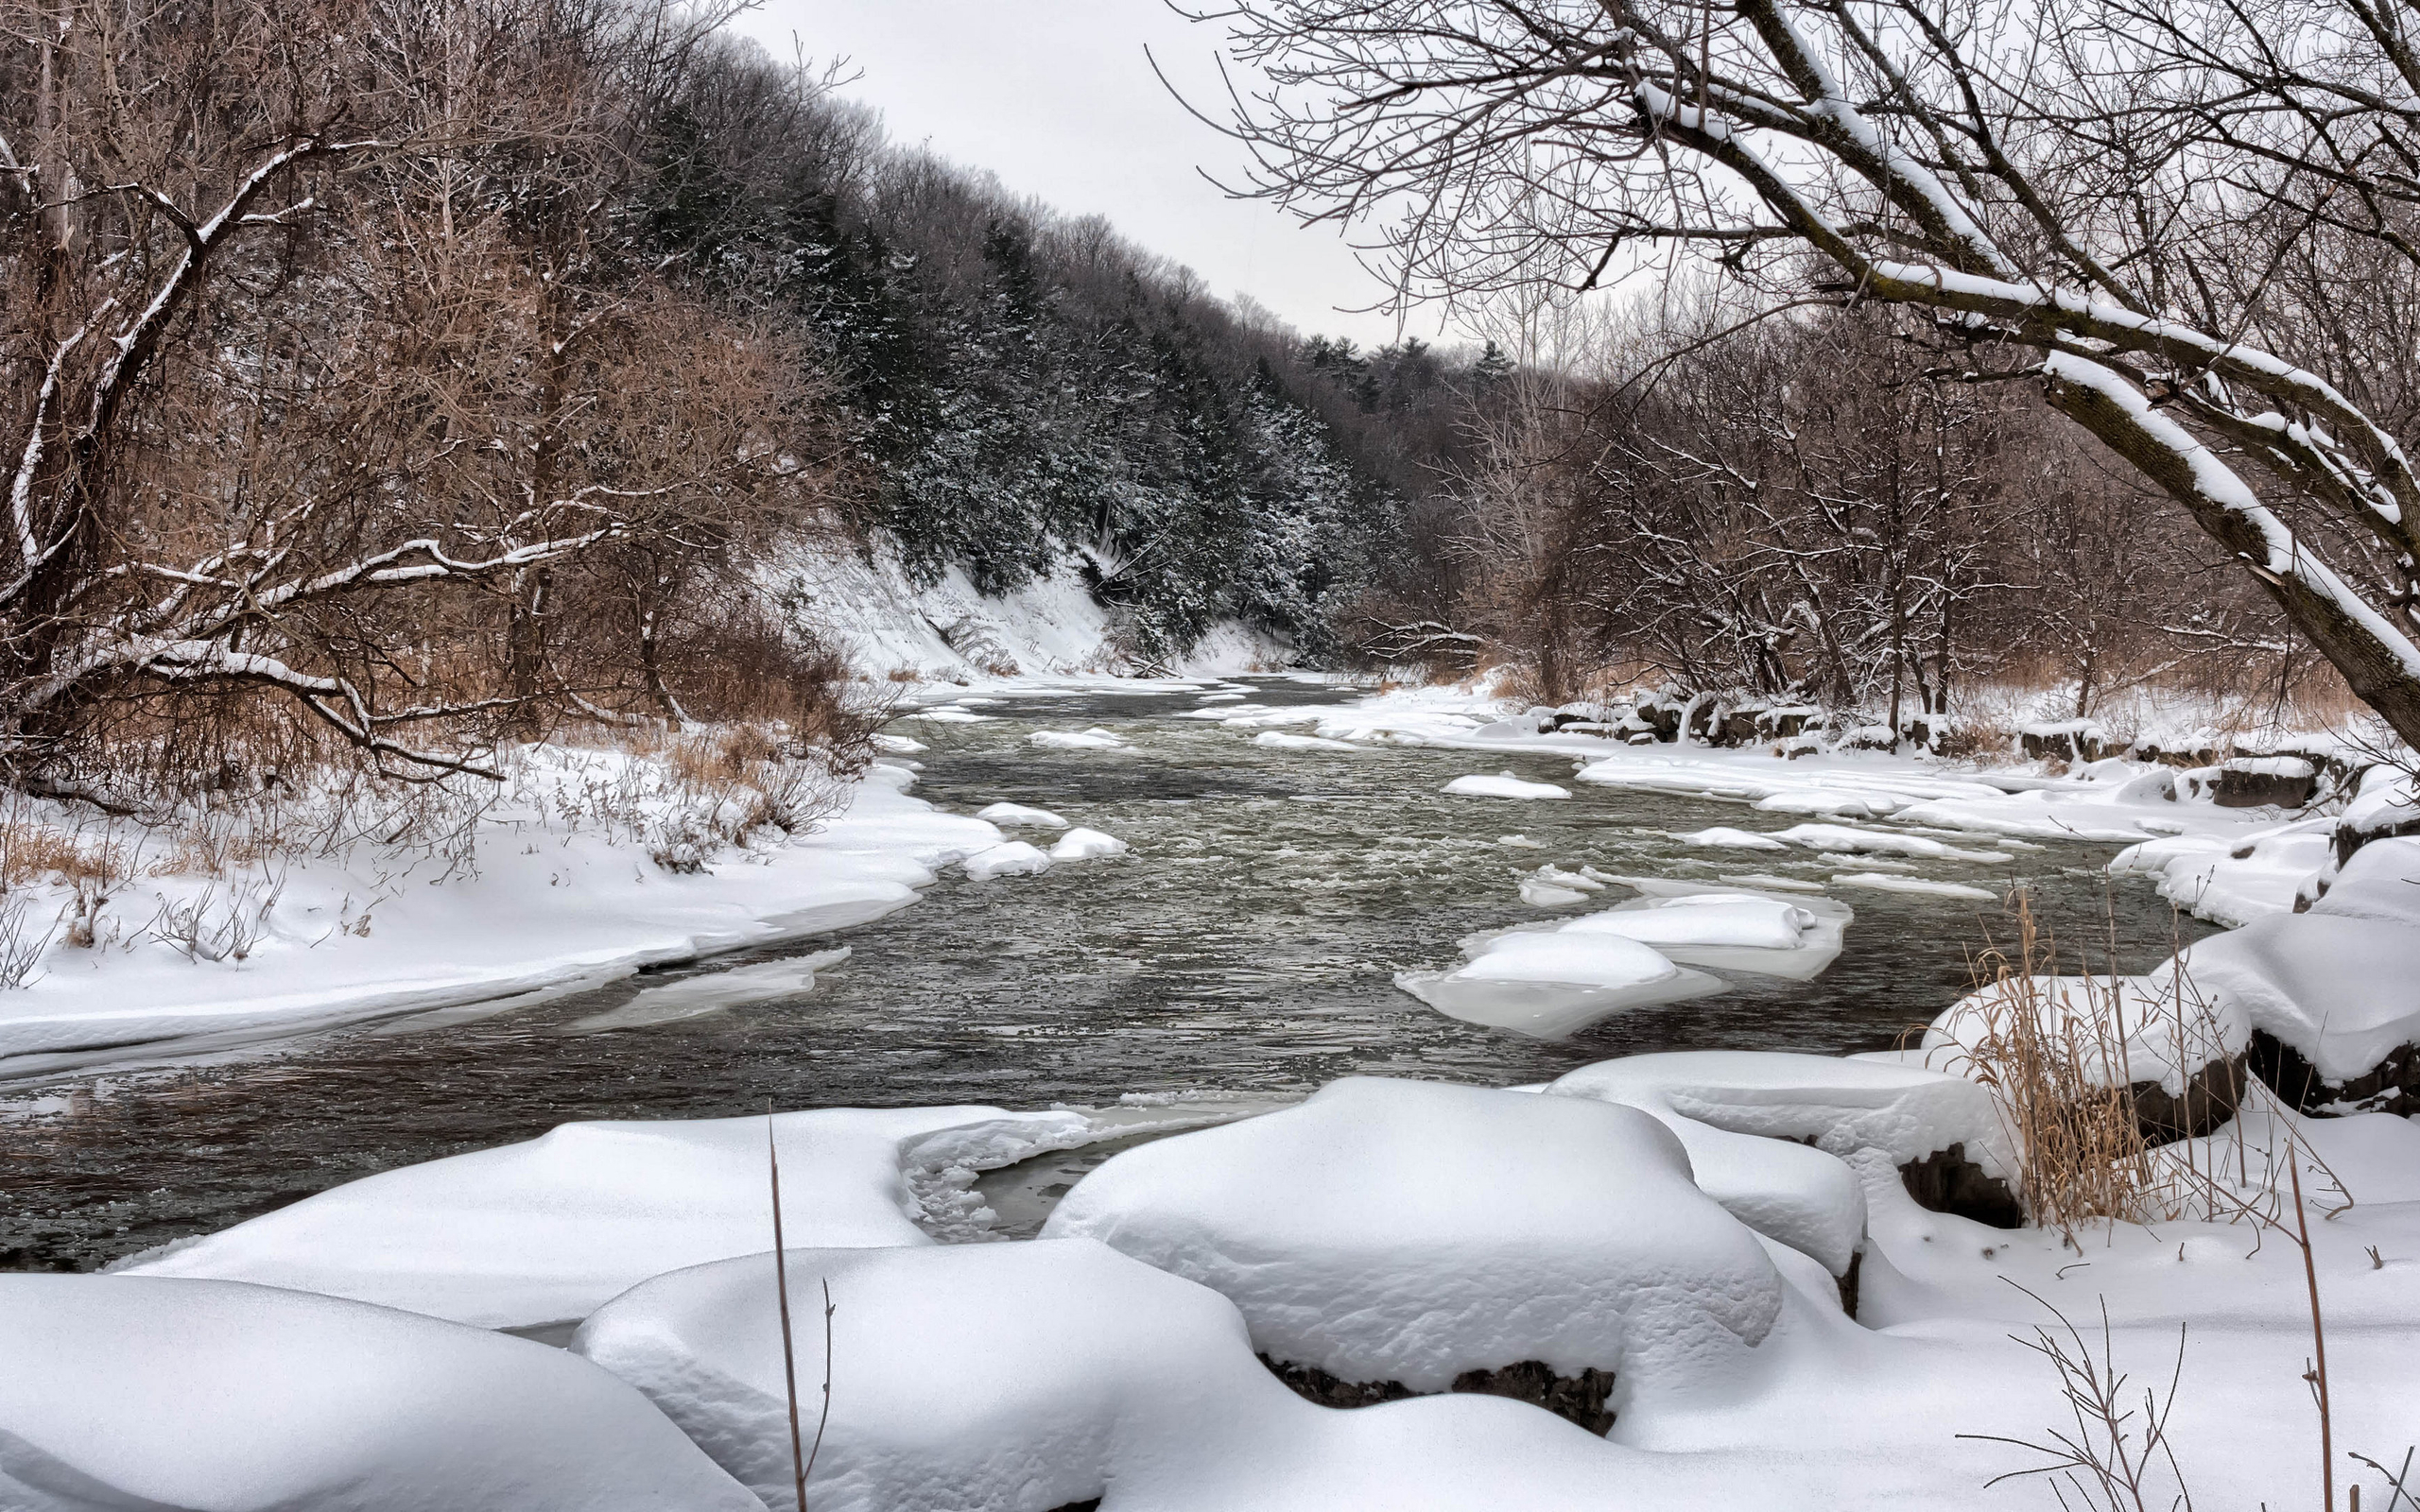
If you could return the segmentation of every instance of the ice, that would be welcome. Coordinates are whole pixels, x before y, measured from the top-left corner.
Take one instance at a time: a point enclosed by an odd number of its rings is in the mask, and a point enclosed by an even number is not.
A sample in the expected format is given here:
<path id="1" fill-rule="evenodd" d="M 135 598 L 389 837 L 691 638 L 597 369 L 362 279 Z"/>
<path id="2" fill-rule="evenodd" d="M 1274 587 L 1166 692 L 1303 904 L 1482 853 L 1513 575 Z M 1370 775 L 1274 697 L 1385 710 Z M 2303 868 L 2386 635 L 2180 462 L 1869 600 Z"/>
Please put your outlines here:
<path id="1" fill-rule="evenodd" d="M 853 951 L 844 947 L 836 950 L 700 974 L 662 986 L 644 988 L 626 1004 L 606 1012 L 578 1020 L 566 1027 L 575 1032 L 594 1032 L 648 1026 L 689 1019 L 741 1005 L 785 997 L 813 990 L 816 972 L 849 960 Z"/>
<path id="2" fill-rule="evenodd" d="M 1332 750 L 1354 751 L 1364 749 L 1348 742 L 1319 737 L 1286 733 L 1274 730 L 1265 730 L 1254 737 L 1253 745 L 1269 748 L 1301 750 Z"/>
<path id="3" fill-rule="evenodd" d="M 870 737 L 874 748 L 887 754 L 910 755 L 928 750 L 927 745 L 908 737 L 878 732 Z"/>
<path id="4" fill-rule="evenodd" d="M 1126 854 L 1130 849 L 1127 842 L 1098 830 L 1081 827 L 1067 830 L 1047 854 L 1052 862 L 1091 860 Z"/>
<path id="5" fill-rule="evenodd" d="M 1832 885 L 1861 887 L 1891 892 L 1981 901 L 1996 901 L 2000 895 L 1990 890 L 1964 885 L 1868 870 L 1859 872 L 1833 873 L 1829 879 Z"/>
<path id="6" fill-rule="evenodd" d="M 1081 732 L 1047 730 L 1033 731 L 1028 738 L 1029 745 L 1046 748 L 1107 750 L 1131 748 L 1122 738 L 1102 728 L 1095 727 Z"/>
<path id="7" fill-rule="evenodd" d="M 914 720 L 934 723 L 961 723 L 989 722 L 998 717 L 978 713 L 965 709 L 950 706 L 941 706 L 912 712 L 897 716 L 900 721 Z"/>
<path id="8" fill-rule="evenodd" d="M 1719 826 L 1676 836 L 1683 842 L 1694 846 L 1772 850 L 1785 850 L 1790 848 L 1786 842 L 1770 834 Z"/>
<path id="9" fill-rule="evenodd" d="M 798 1377 L 812 1434 L 825 1368 L 821 1318 L 825 1284 L 832 1297 L 832 1412 L 806 1491 L 819 1512 L 1023 1512 L 1089 1502 L 1167 1469 L 1160 1463 L 1187 1439 L 1222 1437 L 1257 1420 L 1315 1415 L 1254 1360 L 1243 1319 L 1223 1297 L 1083 1238 L 1010 1244 L 873 1250 L 796 1249 L 786 1255 Z M 638 1387 L 725 1469 L 775 1507 L 792 1506 L 795 1495 L 773 1258 L 755 1255 L 656 1277 L 610 1302 L 582 1327 L 572 1348 Z"/>
<path id="10" fill-rule="evenodd" d="M 1811 814 L 1848 818 L 1881 818 L 1907 805 L 1905 801 L 1887 795 L 1815 788 L 1776 793 L 1756 800 L 1752 806 L 1758 811 L 1788 814 Z"/>
<path id="11" fill-rule="evenodd" d="M 488 1327 L 530 1325 L 582 1317 L 617 1293 L 656 1273 L 769 1248 L 765 1117 L 717 1120 L 564 1124 L 540 1139 L 414 1165 L 351 1181 L 166 1253 L 138 1258 L 125 1269 L 134 1275 L 215 1278 L 327 1293 Z M 833 1109 L 775 1115 L 789 1238 L 815 1246 L 922 1245 L 903 1171 L 903 1145 L 945 1129 L 973 1128 L 1003 1160 L 1080 1132 L 1085 1121 L 1072 1113 L 1009 1114 L 984 1106 L 896 1109 Z"/>
<path id="12" fill-rule="evenodd" d="M 761 1503 L 714 1464 L 633 1388 L 588 1362 L 541 1344 L 333 1297 L 240 1283 L 96 1276 L 0 1275 L 0 1506 L 14 1512 L 403 1512 L 406 1509 L 512 1508 L 514 1512 L 762 1512 Z"/>
<path id="13" fill-rule="evenodd" d="M 1518 886 L 1519 897 L 1524 903 L 1539 907 L 1562 907 L 1589 902 L 1588 892 L 1547 882 L 1533 876 L 1522 879 Z"/>
<path id="14" fill-rule="evenodd" d="M 1838 958 L 1852 914 L 1843 904 L 1809 899 L 1791 902 L 1742 892 L 1710 891 L 1634 900 L 1568 922 L 1560 932 L 1573 936 L 1619 936 L 1650 945 L 1669 959 L 1685 965 L 1747 971 L 1809 981 Z"/>
<path id="15" fill-rule="evenodd" d="M 1443 790 L 1445 794 L 1520 799 L 1557 799 L 1569 798 L 1568 790 L 1551 783 L 1527 782 L 1506 771 L 1495 776 L 1464 776 L 1449 782 Z"/>
<path id="16" fill-rule="evenodd" d="M 1255 1349 L 1355 1382 L 1397 1381 L 1415 1390 L 1443 1390 L 1461 1372 L 1537 1360 L 1564 1377 L 1608 1368 L 1629 1394 L 1720 1375 L 1764 1336 L 1780 1311 L 1782 1281 L 1753 1234 L 1695 1187 L 1681 1143 L 1650 1114 L 1611 1104 L 1422 1082 L 1350 1077 L 1328 1085 L 1297 1108 L 1197 1133 L 1179 1135 L 1118 1154 L 1076 1185 L 1045 1227 L 1046 1237 L 1090 1237 L 1225 1295 L 1243 1312 Z"/>
<path id="17" fill-rule="evenodd" d="M 1930 859 L 1951 859 L 1988 863 L 2005 863 L 2013 858 L 2005 852 L 1962 850 L 1922 835 L 1822 824 L 1800 824 L 1775 833 L 1775 838 L 1821 851 L 1893 854 Z"/>
<path id="18" fill-rule="evenodd" d="M 1396 986 L 1439 1011 L 1467 1022 L 1548 1039 L 1560 1038 L 1616 1011 L 1690 999 L 1723 989 L 1720 979 L 1678 966 L 1653 949 L 1616 934 L 1578 935 L 1516 931 L 1489 937 L 1464 965 L 1447 971 L 1406 971 L 1395 976 Z"/>
<path id="19" fill-rule="evenodd" d="M 1026 841 L 1010 841 L 987 849 L 966 858 L 960 865 L 964 874 L 972 881 L 986 881 L 1004 876 L 1038 874 L 1049 868 L 1052 857 Z"/>
<path id="20" fill-rule="evenodd" d="M 1040 827 L 1065 829 L 1069 821 L 1046 810 L 1006 801 L 996 801 L 978 811 L 976 816 L 997 825 Z"/>

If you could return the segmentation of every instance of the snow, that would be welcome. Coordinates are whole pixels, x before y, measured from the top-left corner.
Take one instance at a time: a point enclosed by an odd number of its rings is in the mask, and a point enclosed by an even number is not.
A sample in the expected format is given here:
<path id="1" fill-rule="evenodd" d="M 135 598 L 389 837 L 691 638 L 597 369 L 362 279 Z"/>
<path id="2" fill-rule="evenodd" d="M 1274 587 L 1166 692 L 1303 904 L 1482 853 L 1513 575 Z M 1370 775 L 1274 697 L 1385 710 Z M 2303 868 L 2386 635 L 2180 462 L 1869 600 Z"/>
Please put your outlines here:
<path id="1" fill-rule="evenodd" d="M 389 855 L 365 845 L 333 858 L 297 857 L 269 884 L 237 879 L 265 908 L 263 936 L 241 959 L 196 960 L 164 941 L 137 939 L 84 950 L 55 940 L 37 982 L 0 996 L 0 1074 L 23 1075 L 89 1065 L 122 1064 L 386 1016 L 625 976 L 641 968 L 847 929 L 913 903 L 939 868 L 999 844 L 999 830 L 981 820 L 945 814 L 873 779 L 845 791 L 846 809 L 811 834 L 715 851 L 693 875 L 664 870 L 627 829 L 498 803 L 496 818 L 480 826 L 475 873 L 425 854 Z M 531 749 L 523 786 L 627 783 L 651 769 L 622 753 L 547 747 Z M 137 920 L 170 903 L 231 906 L 231 885 L 189 877 L 143 877 L 121 892 L 111 913 Z"/>
<path id="2" fill-rule="evenodd" d="M 1770 834 L 1719 826 L 1676 836 L 1683 842 L 1693 846 L 1772 850 L 1785 850 L 1790 848 L 1786 842 Z"/>
<path id="3" fill-rule="evenodd" d="M 2187 947 L 2172 966 L 2197 992 L 2299 1052 L 2327 1082 L 2342 1082 L 2373 1070 L 2392 1051 L 2420 1042 L 2420 933 L 2403 920 L 2320 910 L 2307 913 L 2272 915 Z"/>
<path id="4" fill-rule="evenodd" d="M 647 988 L 622 1006 L 573 1022 L 567 1028 L 576 1032 L 592 1032 L 653 1025 L 681 1021 L 742 1005 L 802 994 L 814 988 L 817 972 L 846 962 L 853 953 L 844 946 L 837 950 L 699 974 L 666 985 Z"/>
<path id="5" fill-rule="evenodd" d="M 485 1327 L 524 1326 L 583 1317 L 628 1286 L 666 1271 L 769 1248 L 766 1117 L 712 1120 L 567 1123 L 536 1140 L 400 1168 L 349 1182 L 170 1251 L 137 1257 L 122 1269 L 131 1275 L 246 1280 L 354 1298 Z M 1085 1121 L 1072 1113 L 1013 1114 L 985 1107 L 798 1111 L 774 1116 L 789 1238 L 819 1247 L 927 1244 L 912 1218 L 903 1146 L 942 1130 L 973 1129 L 1001 1162 L 1081 1132 Z M 959 1164 L 976 1158 L 965 1133 L 935 1160 Z"/>
<path id="6" fill-rule="evenodd" d="M 2151 877 L 2158 895 L 2201 917 L 2232 928 L 2292 909 L 2298 889 L 2329 861 L 2331 820 L 2304 819 L 2236 835 L 2182 835 L 2143 842 L 2119 852 L 2108 865 L 2112 874 Z"/>
<path id="7" fill-rule="evenodd" d="M 1001 877 L 1037 874 L 1049 868 L 1053 857 L 1027 842 L 1010 841 L 987 849 L 966 858 L 960 865 L 967 879 L 980 882 Z"/>
<path id="8" fill-rule="evenodd" d="M 590 1363 L 543 1345 L 325 1296 L 227 1282 L 85 1276 L 0 1275 L 0 1349 L 13 1364 L 0 1378 L 0 1505 L 17 1512 L 205 1508 L 217 1512 L 486 1507 L 564 1512 L 762 1512 L 759 1501 L 723 1472 L 631 1387 Z"/>
<path id="9" fill-rule="evenodd" d="M 806 1491 L 819 1512 L 988 1512 L 1065 1506 L 1153 1474 L 1173 1446 L 1195 1435 L 1223 1435 L 1235 1418 L 1313 1414 L 1253 1359 L 1242 1317 L 1218 1294 L 1080 1237 L 1016 1244 L 872 1250 L 796 1249 L 786 1256 L 799 1383 L 808 1414 L 820 1412 L 825 1355 L 821 1322 L 825 1284 L 832 1297 L 832 1412 Z M 644 1391 L 725 1469 L 777 1508 L 795 1500 L 774 1266 L 768 1253 L 658 1276 L 616 1298 L 584 1323 L 572 1348 Z"/>
<path id="10" fill-rule="evenodd" d="M 1069 829 L 1047 852 L 1052 862 L 1092 860 L 1126 854 L 1130 849 L 1128 842 L 1095 829 L 1078 827 Z"/>
<path id="11" fill-rule="evenodd" d="M 1810 981 L 1838 957 L 1852 913 L 1845 906 L 1824 901 L 1775 899 L 1743 891 L 1710 891 L 1642 898 L 1568 922 L 1560 932 L 1573 936 L 1618 936 L 1651 946 L 1669 960 L 1685 965 L 1746 971 Z"/>
<path id="12" fill-rule="evenodd" d="M 1110 750 L 1129 748 L 1128 743 L 1113 732 L 1099 727 L 1094 727 L 1084 731 L 1038 730 L 1028 735 L 1028 743 L 1038 747 L 1060 749 Z"/>
<path id="13" fill-rule="evenodd" d="M 2036 1032 L 2056 1049 L 2051 1053 L 2094 1085 L 2157 1083 L 2171 1094 L 2183 1095 L 2188 1077 L 2204 1066 L 2240 1055 L 2248 1043 L 2251 1024 L 2240 1004 L 2164 972 L 2135 976 L 2041 976 L 1999 981 L 1962 999 L 1932 1021 L 1919 1045 L 1926 1064 L 1964 1074 L 1979 1046 L 2013 1034 L 2030 1001 Z"/>
<path id="14" fill-rule="evenodd" d="M 1268 748 L 1300 750 L 1329 750 L 1357 751 L 1364 748 L 1349 742 L 1320 737 L 1286 733 L 1275 730 L 1264 730 L 1253 738 L 1253 745 Z"/>
<path id="15" fill-rule="evenodd" d="M 1559 799 L 1570 797 L 1568 790 L 1556 784 L 1528 782 L 1506 771 L 1495 776 L 1465 776 L 1451 780 L 1442 791 L 1449 795 L 1520 799 Z"/>
<path id="16" fill-rule="evenodd" d="M 1443 1390 L 1459 1373 L 1538 1359 L 1562 1375 L 1610 1368 L 1625 1393 L 1720 1373 L 1765 1336 L 1780 1311 L 1782 1281 L 1753 1234 L 1695 1187 L 1682 1144 L 1658 1122 L 1636 1109 L 1580 1099 L 1374 1078 L 1333 1081 L 1299 1107 L 1218 1128 L 1176 1136 L 1118 1154 L 1075 1186 L 1046 1226 L 1045 1237 L 1089 1237 L 1222 1294 L 1244 1314 L 1255 1349 L 1355 1382 L 1397 1381 L 1415 1390 Z"/>
<path id="17" fill-rule="evenodd" d="M 1486 937 L 1463 966 L 1445 971 L 1409 971 L 1396 974 L 1395 985 L 1438 1011 L 1467 1022 L 1549 1039 L 1563 1037 L 1615 1012 L 1685 1000 L 1722 990 L 1720 979 L 1679 967 L 1653 949 L 1616 934 L 1579 935 L 1513 931 Z"/>
<path id="18" fill-rule="evenodd" d="M 1825 824 L 1803 824 L 1776 833 L 1775 838 L 1821 851 L 1893 854 L 1930 859 L 1951 859 L 1988 863 L 2004 863 L 2013 858 L 2005 852 L 1962 850 L 1925 836 Z"/>
<path id="19" fill-rule="evenodd" d="M 1068 827 L 1069 821 L 1047 810 L 999 800 L 977 811 L 976 817 L 1002 826 L 1029 826 L 1063 829 Z"/>
<path id="20" fill-rule="evenodd" d="M 1996 901 L 2000 895 L 1986 889 L 1963 885 L 1870 871 L 1833 873 L 1829 879 L 1832 885 L 1862 887 L 1876 890 L 1980 901 Z"/>
<path id="21" fill-rule="evenodd" d="M 1524 903 L 1539 907 L 1557 907 L 1569 906 L 1590 901 L 1586 891 L 1552 884 L 1534 877 L 1526 877 L 1520 883 L 1518 888 L 1519 897 Z"/>

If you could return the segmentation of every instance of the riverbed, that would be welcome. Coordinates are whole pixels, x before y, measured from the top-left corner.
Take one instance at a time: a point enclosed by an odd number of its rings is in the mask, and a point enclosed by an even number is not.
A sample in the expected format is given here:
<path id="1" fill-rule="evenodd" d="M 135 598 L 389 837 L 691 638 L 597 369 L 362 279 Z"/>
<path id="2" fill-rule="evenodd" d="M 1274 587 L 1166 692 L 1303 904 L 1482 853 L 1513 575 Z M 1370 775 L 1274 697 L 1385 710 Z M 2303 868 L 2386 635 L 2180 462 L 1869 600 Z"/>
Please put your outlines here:
<path id="1" fill-rule="evenodd" d="M 1092 692 L 1019 695 L 971 706 L 981 719 L 898 724 L 920 743 L 916 794 L 959 813 L 1004 800 L 1040 807 L 1130 842 L 1129 855 L 979 883 L 949 871 L 917 905 L 844 936 L 700 962 L 495 1015 L 435 1014 L 200 1064 L 14 1089 L 0 1103 L 0 1269 L 85 1269 L 187 1235 L 220 1228 L 356 1176 L 534 1135 L 566 1119 L 704 1117 L 823 1106 L 1107 1104 L 1125 1096 L 1289 1097 L 1355 1073 L 1519 1085 L 1608 1057 L 1668 1049 L 1783 1049 L 1833 1054 L 1886 1047 L 1961 994 L 2007 924 L 1996 901 L 1835 888 L 1858 912 L 1840 960 L 1812 984 L 1736 974 L 1726 994 L 1618 1015 L 1561 1042 L 1537 1040 L 1442 1017 L 1393 987 L 1394 972 L 1451 965 L 1461 936 L 1553 916 L 1520 901 L 1518 880 L 1542 864 L 1705 882 L 1750 872 L 1826 885 L 1839 857 L 1708 851 L 1675 836 L 1753 818 L 1738 803 L 1573 784 L 1568 756 L 1388 746 L 1357 750 L 1275 748 L 1192 713 L 1199 695 Z M 2030 893 L 2038 915 L 2099 968 L 2139 971 L 2207 930 L 2134 883 L 2109 882 L 2110 845 L 2049 841 L 1996 866 L 1945 859 L 1893 862 L 1907 877 Z M 846 945 L 852 954 L 804 992 L 668 1022 L 596 1033 L 578 1026 L 668 979 Z M 1572 789 L 1564 801 L 1444 796 L 1453 777 L 1505 771 Z M 1307 680 L 1246 679 L 1256 705 L 1334 704 L 1346 693 Z M 1031 733 L 1099 727 L 1127 742 L 1124 749 L 1036 747 Z"/>

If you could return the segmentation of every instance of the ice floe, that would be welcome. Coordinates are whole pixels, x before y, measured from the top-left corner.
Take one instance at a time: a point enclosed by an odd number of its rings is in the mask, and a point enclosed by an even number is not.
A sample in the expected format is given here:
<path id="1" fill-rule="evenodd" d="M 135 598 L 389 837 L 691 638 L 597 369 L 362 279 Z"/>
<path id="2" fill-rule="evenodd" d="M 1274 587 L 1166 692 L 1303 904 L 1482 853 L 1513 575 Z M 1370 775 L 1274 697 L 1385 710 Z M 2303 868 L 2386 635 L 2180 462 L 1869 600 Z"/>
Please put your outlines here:
<path id="1" fill-rule="evenodd" d="M 1493 776 L 1473 775 L 1457 778 L 1448 782 L 1442 791 L 1450 795 L 1518 799 L 1559 799 L 1570 797 L 1568 790 L 1553 783 L 1528 782 L 1508 771 Z"/>
<path id="2" fill-rule="evenodd" d="M 1006 801 L 996 801 L 977 812 L 977 817 L 997 825 L 1025 827 L 1067 828 L 1069 821 L 1047 810 Z"/>
<path id="3" fill-rule="evenodd" d="M 655 1025 L 689 1019 L 738 1005 L 804 993 L 816 986 L 816 972 L 844 963 L 853 952 L 846 946 L 835 950 L 694 975 L 663 985 L 646 988 L 621 1006 L 574 1022 L 566 1027 L 573 1032 L 594 1032 Z"/>
<path id="4" fill-rule="evenodd" d="M 1045 748 L 1107 750 L 1131 748 L 1123 738 L 1101 727 L 1094 727 L 1082 731 L 1038 730 L 1028 735 L 1028 744 Z"/>

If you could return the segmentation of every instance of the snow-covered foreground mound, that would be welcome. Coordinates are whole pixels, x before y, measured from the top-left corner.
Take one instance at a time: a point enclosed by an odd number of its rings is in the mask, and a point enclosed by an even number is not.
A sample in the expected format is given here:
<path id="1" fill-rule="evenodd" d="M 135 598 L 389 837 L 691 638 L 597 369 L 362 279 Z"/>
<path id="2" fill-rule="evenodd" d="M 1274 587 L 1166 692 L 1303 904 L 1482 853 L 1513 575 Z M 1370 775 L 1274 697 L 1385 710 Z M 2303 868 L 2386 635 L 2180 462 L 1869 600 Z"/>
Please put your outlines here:
<path id="1" fill-rule="evenodd" d="M 761 1512 L 761 1504 L 625 1383 L 583 1360 L 541 1345 L 404 1313 L 294 1291 L 223 1282 L 73 1276 L 0 1277 L 0 1506 L 14 1512 L 157 1512 L 184 1507 L 223 1512 L 429 1512 L 490 1508 L 527 1512 Z"/>
<path id="2" fill-rule="evenodd" d="M 249 1280 L 356 1298 L 484 1326 L 525 1326 L 581 1318 L 623 1289 L 666 1271 L 770 1248 L 766 1118 L 565 1124 L 538 1140 L 402 1168 L 343 1185 L 201 1240 L 134 1261 L 130 1274 Z M 1012 1114 L 981 1106 L 900 1109 L 838 1109 L 781 1114 L 771 1120 L 780 1153 L 788 1238 L 819 1247 L 928 1244 L 912 1219 L 904 1147 L 944 1129 L 959 1131 L 957 1152 L 933 1156 L 936 1166 L 994 1143 L 1005 1160 L 1079 1137 L 1085 1122 L 1076 1113 Z"/>
<path id="3" fill-rule="evenodd" d="M 1465 964 L 1450 971 L 1403 972 L 1394 979 L 1401 988 L 1450 1017 L 1544 1038 L 1559 1038 L 1616 1012 L 1723 991 L 1722 980 L 1686 967 L 1703 966 L 1810 980 L 1839 956 L 1852 911 L 1836 902 L 1626 879 L 1644 895 L 1609 909 L 1555 923 L 1476 935 L 1462 941 Z M 1562 889 L 1526 891 L 1525 898 L 1556 903 L 1583 896 Z"/>
<path id="4" fill-rule="evenodd" d="M 1428 1083 L 1355 1077 L 1330 1084 L 1298 1108 L 1122 1152 L 1079 1184 L 1048 1221 L 1046 1236 L 1090 1237 L 1225 1295 L 1244 1313 L 1257 1349 L 1347 1383 L 1397 1383 L 1415 1391 L 1442 1391 L 1461 1375 L 1539 1361 L 1564 1379 L 1606 1371 L 1626 1394 L 1644 1381 L 1718 1373 L 1768 1332 L 1780 1308 L 1781 1280 L 1751 1233 L 1695 1186 L 1682 1144 L 1655 1119 L 1627 1107 Z"/>

